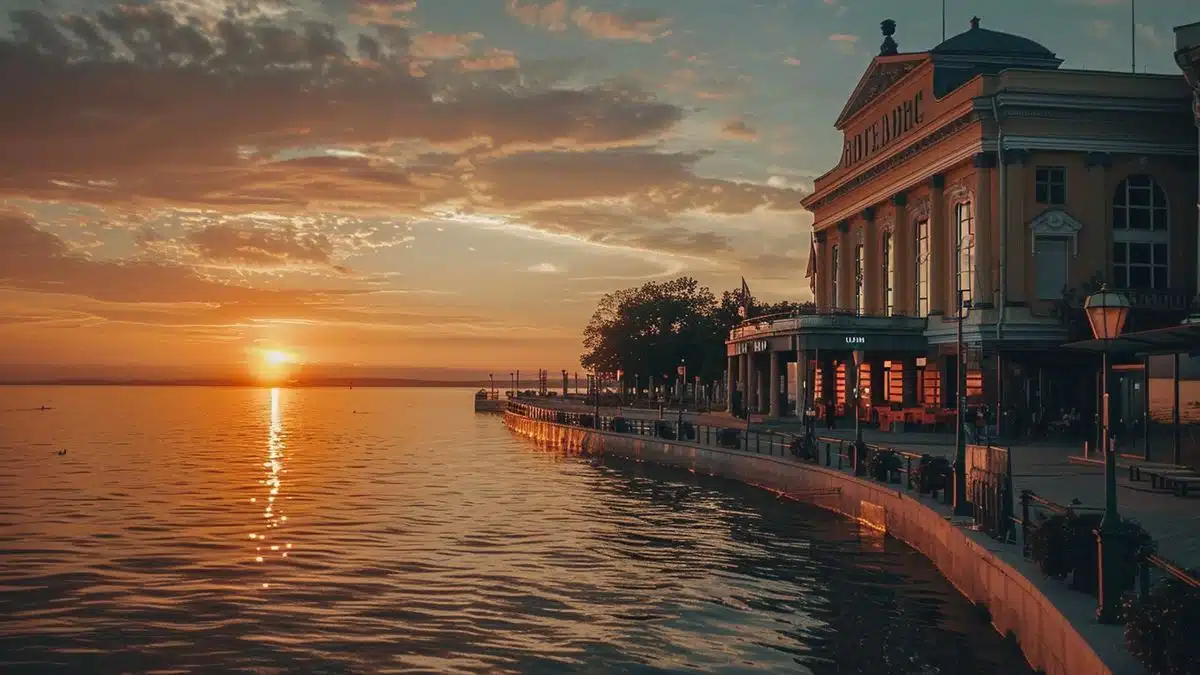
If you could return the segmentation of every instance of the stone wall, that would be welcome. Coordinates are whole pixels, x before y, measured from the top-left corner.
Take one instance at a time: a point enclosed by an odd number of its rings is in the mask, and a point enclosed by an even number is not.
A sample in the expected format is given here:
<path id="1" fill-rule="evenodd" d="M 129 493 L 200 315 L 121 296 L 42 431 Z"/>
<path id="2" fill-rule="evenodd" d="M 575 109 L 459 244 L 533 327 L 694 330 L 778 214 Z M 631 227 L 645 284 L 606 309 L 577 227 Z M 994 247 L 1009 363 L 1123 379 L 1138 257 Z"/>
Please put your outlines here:
<path id="1" fill-rule="evenodd" d="M 1031 666 L 1050 675 L 1102 675 L 1145 672 L 1130 658 L 1096 643 L 1113 640 L 1109 634 L 1092 634 L 1089 642 L 1045 593 L 1044 580 L 1032 580 L 1003 558 L 1012 556 L 1014 546 L 1000 544 L 949 521 L 946 509 L 935 501 L 898 491 L 892 487 L 828 468 L 771 457 L 686 443 L 635 437 L 532 420 L 509 413 L 505 415 L 506 424 L 518 434 L 586 454 L 608 454 L 732 479 L 771 490 L 839 513 L 885 531 L 928 557 L 948 580 L 971 602 L 988 608 L 995 629 L 1003 635 L 1014 634 Z"/>

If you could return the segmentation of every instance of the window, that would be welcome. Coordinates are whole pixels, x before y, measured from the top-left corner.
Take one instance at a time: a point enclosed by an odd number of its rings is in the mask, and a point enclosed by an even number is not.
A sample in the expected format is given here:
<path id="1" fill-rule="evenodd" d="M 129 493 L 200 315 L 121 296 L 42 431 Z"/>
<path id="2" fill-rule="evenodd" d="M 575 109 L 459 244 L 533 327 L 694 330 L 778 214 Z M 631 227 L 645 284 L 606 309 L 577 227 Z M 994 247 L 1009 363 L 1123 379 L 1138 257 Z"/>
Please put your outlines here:
<path id="1" fill-rule="evenodd" d="M 1035 199 L 1038 204 L 1053 205 L 1062 205 L 1066 203 L 1066 186 L 1065 181 L 1066 169 L 1062 167 L 1037 167 L 1035 171 Z"/>
<path id="2" fill-rule="evenodd" d="M 1061 300 L 1067 283 L 1067 275 L 1069 259 L 1069 242 L 1068 238 L 1038 235 L 1034 237 L 1035 277 L 1037 300 Z"/>
<path id="3" fill-rule="evenodd" d="M 839 245 L 835 244 L 831 248 L 831 292 L 832 290 L 831 307 L 837 309 L 840 305 L 839 290 L 840 264 Z"/>
<path id="4" fill-rule="evenodd" d="M 855 247 L 855 258 L 854 262 L 855 276 L 854 282 L 855 294 L 855 310 L 858 315 L 862 315 L 865 311 L 864 300 L 864 246 L 860 244 Z"/>
<path id="5" fill-rule="evenodd" d="M 923 317 L 928 316 L 930 309 L 930 255 L 929 220 L 921 220 L 916 223 L 916 254 L 915 258 L 916 300 L 916 311 L 918 316 Z"/>
<path id="6" fill-rule="evenodd" d="M 1170 240 L 1167 199 L 1165 193 L 1149 175 L 1132 175 L 1119 184 L 1113 199 L 1113 263 L 1114 283 L 1117 288 L 1134 289 L 1166 289 L 1169 281 Z"/>
<path id="7" fill-rule="evenodd" d="M 973 298 L 972 294 L 974 271 L 974 228 L 973 205 L 970 201 L 955 204 L 955 218 L 957 237 L 956 241 L 958 289 L 962 291 L 962 302 L 970 302 Z"/>
<path id="8" fill-rule="evenodd" d="M 884 308 L 885 316 L 892 316 L 894 311 L 894 260 L 893 239 L 891 233 L 884 232 L 882 242 L 883 267 L 884 273 Z"/>

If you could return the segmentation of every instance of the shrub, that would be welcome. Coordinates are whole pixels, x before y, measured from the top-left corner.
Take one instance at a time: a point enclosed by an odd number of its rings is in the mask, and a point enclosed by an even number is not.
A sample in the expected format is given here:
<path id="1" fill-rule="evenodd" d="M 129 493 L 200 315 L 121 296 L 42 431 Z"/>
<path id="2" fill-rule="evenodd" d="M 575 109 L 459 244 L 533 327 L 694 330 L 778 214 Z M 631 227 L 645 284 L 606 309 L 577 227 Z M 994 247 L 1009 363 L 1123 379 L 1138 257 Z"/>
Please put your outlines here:
<path id="1" fill-rule="evenodd" d="M 631 431 L 629 423 L 625 418 L 619 417 L 614 417 L 612 420 L 612 431 L 619 433 L 630 433 Z"/>
<path id="2" fill-rule="evenodd" d="M 697 431 L 695 425 L 690 422 L 684 421 L 679 423 L 679 435 L 681 440 L 696 440 Z"/>
<path id="3" fill-rule="evenodd" d="M 793 438 L 789 445 L 789 449 L 794 456 L 801 459 L 810 461 L 818 459 L 818 452 L 815 440 L 809 436 Z"/>
<path id="4" fill-rule="evenodd" d="M 1200 591 L 1174 579 L 1170 579 L 1156 588 L 1144 598 L 1127 597 L 1124 607 L 1125 641 L 1130 653 L 1141 662 L 1152 675 L 1194 675 L 1200 663 L 1200 641 L 1195 640 L 1195 627 L 1200 625 Z M 1194 569 L 1191 574 L 1196 577 Z"/>
<path id="5" fill-rule="evenodd" d="M 579 426 L 586 428 L 594 428 L 596 427 L 594 415 L 590 414 L 581 414 L 578 419 L 579 419 Z"/>
<path id="6" fill-rule="evenodd" d="M 1078 514 L 1070 510 L 1066 513 L 1040 518 L 1031 535 L 1031 555 L 1045 575 L 1052 578 L 1063 579 L 1071 574 L 1071 588 L 1094 595 L 1098 594 L 1098 543 L 1094 532 L 1100 525 L 1103 515 L 1094 513 Z"/>
<path id="7" fill-rule="evenodd" d="M 898 472 L 901 468 L 903 464 L 902 460 L 899 454 L 891 450 L 881 450 L 874 453 L 870 460 L 870 472 L 872 477 L 876 480 L 882 482 L 890 482 L 892 475 Z"/>
<path id="8" fill-rule="evenodd" d="M 670 440 L 676 439 L 676 435 L 675 424 L 667 421 L 660 420 L 655 422 L 655 435 L 660 438 Z"/>
<path id="9" fill-rule="evenodd" d="M 728 448 L 737 449 L 741 449 L 741 433 L 739 429 L 735 428 L 724 428 L 718 431 L 717 437 L 718 445 Z"/>
<path id="10" fill-rule="evenodd" d="M 925 454 L 920 459 L 915 470 L 916 474 L 915 479 L 919 492 L 923 494 L 929 494 L 947 490 L 951 483 L 953 469 L 948 459 Z"/>

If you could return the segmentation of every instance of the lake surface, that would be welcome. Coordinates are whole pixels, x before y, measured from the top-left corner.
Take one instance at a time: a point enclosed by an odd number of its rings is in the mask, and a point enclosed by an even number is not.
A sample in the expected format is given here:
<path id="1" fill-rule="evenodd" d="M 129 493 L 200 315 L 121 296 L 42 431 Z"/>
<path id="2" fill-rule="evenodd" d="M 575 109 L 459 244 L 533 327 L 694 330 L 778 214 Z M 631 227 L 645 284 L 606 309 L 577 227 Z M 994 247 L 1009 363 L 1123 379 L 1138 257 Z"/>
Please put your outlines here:
<path id="1" fill-rule="evenodd" d="M 0 388 L 0 672 L 223 672 L 834 673 L 838 674 L 1030 673 L 1015 647 L 1006 645 L 920 554 L 834 515 L 727 481 L 632 463 L 593 463 L 545 449 L 506 431 L 499 417 L 473 415 L 470 390 L 426 389 L 40 388 Z"/>

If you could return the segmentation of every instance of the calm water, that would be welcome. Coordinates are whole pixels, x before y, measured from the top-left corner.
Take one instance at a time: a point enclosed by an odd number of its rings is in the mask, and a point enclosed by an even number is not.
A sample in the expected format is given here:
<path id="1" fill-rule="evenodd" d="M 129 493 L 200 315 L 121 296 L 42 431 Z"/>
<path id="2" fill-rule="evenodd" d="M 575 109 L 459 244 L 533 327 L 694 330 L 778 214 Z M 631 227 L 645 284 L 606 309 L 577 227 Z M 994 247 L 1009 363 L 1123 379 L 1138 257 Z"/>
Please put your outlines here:
<path id="1" fill-rule="evenodd" d="M 0 388 L 0 672 L 26 672 L 602 672 L 1029 673 L 1027 666 L 915 552 L 829 514 L 732 483 L 633 463 L 594 465 L 511 436 L 498 419 L 471 413 L 471 390 L 281 390 L 177 388 Z"/>

